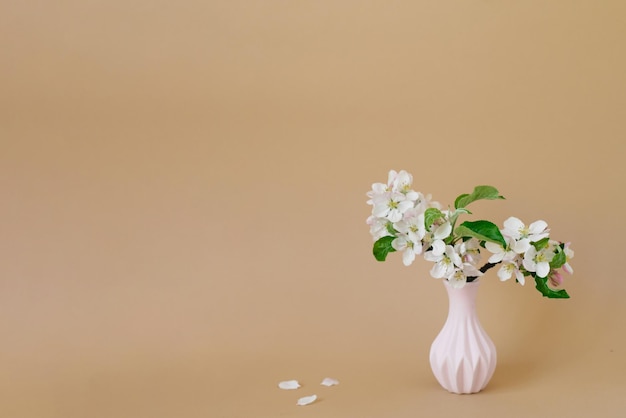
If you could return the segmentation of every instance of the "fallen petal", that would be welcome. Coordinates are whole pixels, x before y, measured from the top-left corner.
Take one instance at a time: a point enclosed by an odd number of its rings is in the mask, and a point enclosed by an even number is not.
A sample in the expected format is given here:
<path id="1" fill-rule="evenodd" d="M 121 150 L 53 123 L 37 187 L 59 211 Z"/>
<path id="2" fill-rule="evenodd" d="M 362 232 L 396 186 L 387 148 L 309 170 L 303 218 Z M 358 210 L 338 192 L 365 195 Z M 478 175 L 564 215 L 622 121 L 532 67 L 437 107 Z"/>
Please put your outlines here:
<path id="1" fill-rule="evenodd" d="M 279 388 L 282 389 L 287 390 L 291 390 L 299 388 L 300 386 L 299 382 L 296 380 L 289 380 L 287 381 L 283 381 L 278 384 Z"/>
<path id="2" fill-rule="evenodd" d="M 327 387 L 340 384 L 339 383 L 339 381 L 335 379 L 327 377 L 328 378 L 324 378 L 320 385 L 329 386 Z"/>
<path id="3" fill-rule="evenodd" d="M 317 398 L 317 396 L 316 395 L 313 395 L 309 396 L 303 397 L 299 399 L 298 398 L 297 405 L 302 406 L 307 405 L 314 402 Z"/>

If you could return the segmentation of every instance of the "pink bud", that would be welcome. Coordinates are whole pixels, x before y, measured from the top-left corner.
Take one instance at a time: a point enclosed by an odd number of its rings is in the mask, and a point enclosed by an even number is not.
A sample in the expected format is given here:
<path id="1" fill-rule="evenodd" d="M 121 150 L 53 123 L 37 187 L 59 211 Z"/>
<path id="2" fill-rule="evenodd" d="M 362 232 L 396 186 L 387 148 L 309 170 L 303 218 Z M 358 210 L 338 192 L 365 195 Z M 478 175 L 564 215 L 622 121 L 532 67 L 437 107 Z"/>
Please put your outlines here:
<path id="1" fill-rule="evenodd" d="M 550 282 L 554 287 L 557 287 L 562 284 L 563 280 L 563 278 L 560 273 L 555 270 L 553 270 L 549 276 Z"/>

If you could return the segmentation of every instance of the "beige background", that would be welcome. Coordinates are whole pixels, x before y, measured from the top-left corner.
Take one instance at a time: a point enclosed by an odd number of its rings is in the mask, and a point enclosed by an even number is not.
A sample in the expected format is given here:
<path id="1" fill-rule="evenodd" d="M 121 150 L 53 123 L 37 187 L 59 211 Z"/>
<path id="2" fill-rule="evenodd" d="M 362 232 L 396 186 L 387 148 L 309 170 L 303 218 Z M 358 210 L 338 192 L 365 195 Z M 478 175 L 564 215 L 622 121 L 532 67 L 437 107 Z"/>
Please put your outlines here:
<path id="1" fill-rule="evenodd" d="M 5 1 L 0 4 L 0 416 L 9 418 L 308 417 L 420 417 L 424 416 L 509 417 L 622 417 L 626 411 L 626 348 L 623 265 L 626 108 L 626 3 L 621 1 L 178 1 Z M 430 372 L 427 349 L 445 320 L 447 300 L 442 284 L 428 276 L 429 264 L 422 259 L 406 269 L 397 256 L 378 264 L 372 257 L 365 192 L 391 169 L 412 171 L 416 188 L 447 204 L 477 184 L 494 184 L 508 200 L 474 204 L 475 216 L 500 223 L 509 216 L 547 220 L 556 239 L 573 242 L 575 275 L 567 278 L 570 301 L 544 300 L 533 287 L 499 282 L 493 271 L 483 279 L 478 308 L 482 323 L 498 347 L 499 365 L 487 391 L 471 396 L 452 396 L 439 387 Z M 299 379 L 303 387 L 293 393 L 275 387 L 284 379 Z M 314 393 L 322 400 L 306 407 L 295 407 L 296 398 Z M 318 384 L 326 375 L 340 380 L 340 386 L 325 388 Z"/>

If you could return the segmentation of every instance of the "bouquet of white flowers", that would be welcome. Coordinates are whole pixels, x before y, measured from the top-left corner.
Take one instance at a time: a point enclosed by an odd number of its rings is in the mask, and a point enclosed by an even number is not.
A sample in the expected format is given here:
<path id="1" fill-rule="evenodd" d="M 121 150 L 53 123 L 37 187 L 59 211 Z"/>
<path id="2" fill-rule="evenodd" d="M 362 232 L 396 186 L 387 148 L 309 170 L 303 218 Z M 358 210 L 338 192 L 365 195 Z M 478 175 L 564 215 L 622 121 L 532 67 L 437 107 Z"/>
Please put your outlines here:
<path id="1" fill-rule="evenodd" d="M 485 220 L 467 221 L 457 224 L 458 216 L 471 214 L 467 207 L 472 201 L 504 199 L 495 187 L 483 185 L 477 186 L 471 194 L 462 194 L 455 199 L 454 207 L 443 210 L 440 204 L 432 200 L 430 195 L 426 195 L 412 189 L 412 175 L 403 170 L 399 172 L 390 170 L 387 183 L 374 183 L 368 194 L 368 204 L 373 206 L 371 216 L 366 220 L 374 240 L 373 253 L 377 260 L 384 262 L 389 252 L 400 251 L 405 266 L 412 264 L 416 256 L 422 254 L 425 259 L 434 263 L 430 273 L 432 277 L 446 279 L 455 287 L 463 287 L 465 283 L 473 281 L 495 266 L 500 265 L 497 275 L 502 282 L 514 277 L 523 286 L 528 275 L 534 278 L 536 287 L 544 296 L 551 298 L 570 298 L 564 289 L 555 289 L 562 285 L 563 279 L 560 269 L 572 274 L 573 270 L 569 263 L 574 254 L 569 244 L 551 239 L 546 221 L 539 220 L 527 225 L 515 217 L 508 218 L 501 229 L 493 223 Z M 485 264 L 479 267 L 484 249 L 490 252 L 490 256 Z"/>

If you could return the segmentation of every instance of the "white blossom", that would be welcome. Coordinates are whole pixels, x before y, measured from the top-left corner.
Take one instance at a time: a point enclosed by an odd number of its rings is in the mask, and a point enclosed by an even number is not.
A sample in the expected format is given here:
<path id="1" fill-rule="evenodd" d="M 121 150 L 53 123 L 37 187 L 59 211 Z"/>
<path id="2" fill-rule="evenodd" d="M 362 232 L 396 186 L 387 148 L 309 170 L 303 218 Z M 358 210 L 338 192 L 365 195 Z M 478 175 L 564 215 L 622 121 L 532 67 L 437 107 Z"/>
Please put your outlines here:
<path id="1" fill-rule="evenodd" d="M 460 255 L 457 254 L 453 246 L 444 244 L 444 249 L 441 253 L 441 244 L 444 242 L 439 240 L 433 243 L 433 250 L 428 251 L 424 254 L 424 258 L 435 263 L 430 272 L 432 277 L 437 278 L 449 277 L 454 272 L 455 268 L 462 266 L 462 261 Z"/>
<path id="2" fill-rule="evenodd" d="M 524 275 L 519 268 L 521 259 L 519 255 L 516 254 L 511 257 L 507 257 L 502 260 L 502 263 L 497 273 L 498 278 L 502 281 L 508 280 L 515 275 L 516 280 L 522 285 L 526 284 Z"/>
<path id="3" fill-rule="evenodd" d="M 456 252 L 460 255 L 463 262 L 465 263 L 469 263 L 473 265 L 477 265 L 482 258 L 480 251 L 480 245 L 478 240 L 474 238 L 467 241 L 462 241 L 456 244 L 455 247 Z"/>
<path id="4" fill-rule="evenodd" d="M 393 225 L 398 232 L 406 234 L 409 240 L 416 242 L 420 242 L 421 247 L 421 241 L 426 234 L 426 231 L 424 221 L 424 213 L 417 210 L 417 208 L 413 208 L 406 211 L 402 219 Z"/>
<path id="5" fill-rule="evenodd" d="M 471 238 L 464 231 L 459 236 L 454 228 L 460 215 L 472 214 L 464 207 L 475 200 L 501 198 L 492 186 L 477 186 L 472 194 L 459 195 L 454 209 L 442 210 L 440 204 L 427 195 L 413 189 L 413 176 L 405 170 L 389 170 L 386 183 L 373 183 L 371 190 L 367 192 L 367 204 L 372 206 L 371 214 L 366 221 L 374 241 L 374 255 L 380 260 L 385 258 L 387 253 L 394 250 L 401 253 L 402 262 L 406 266 L 412 265 L 418 255 L 423 255 L 424 259 L 434 263 L 429 274 L 435 278 L 448 280 L 453 287 L 463 287 L 469 278 L 482 276 L 484 272 L 499 264 L 497 275 L 500 281 L 507 281 L 514 277 L 521 285 L 525 285 L 525 275 L 543 279 L 547 278 L 552 286 L 560 285 L 563 279 L 557 267 L 553 269 L 550 264 L 557 254 L 559 262 L 553 266 L 562 266 L 563 270 L 571 274 L 573 270 L 569 262 L 575 255 L 569 244 L 549 239 L 550 231 L 545 221 L 538 220 L 527 225 L 518 218 L 512 216 L 505 220 L 500 233 L 504 240 L 502 244 L 490 241 L 488 237 L 494 232 L 492 224 L 487 227 L 491 230 L 481 238 L 480 224 L 465 225 L 470 231 Z M 425 212 L 434 207 L 432 225 L 425 226 Z M 491 253 L 486 264 L 479 268 L 482 258 L 482 246 Z M 563 297 L 563 295 L 554 295 L 537 287 L 546 297 Z M 455 207 L 461 197 L 461 207 Z M 485 226 L 491 222 L 481 221 Z"/>
<path id="6" fill-rule="evenodd" d="M 398 251 L 402 252 L 403 265 L 407 266 L 411 265 L 415 258 L 417 254 L 421 254 L 422 250 L 422 246 L 421 241 L 412 241 L 408 235 L 400 235 L 393 240 L 391 244 L 394 249 Z"/>
<path id="7" fill-rule="evenodd" d="M 547 277 L 550 271 L 550 262 L 554 256 L 554 252 L 550 246 L 544 248 L 538 251 L 532 245 L 524 255 L 523 261 L 523 265 L 526 270 L 530 272 L 535 272 L 538 277 L 543 278 Z"/>
<path id="8" fill-rule="evenodd" d="M 484 275 L 475 266 L 469 263 L 464 263 L 459 267 L 454 268 L 451 274 L 447 276 L 447 280 L 451 283 L 452 287 L 457 288 L 462 288 L 467 282 L 467 277 L 478 277 Z"/>
<path id="9" fill-rule="evenodd" d="M 390 178 L 389 180 L 391 183 L 393 191 L 401 193 L 406 196 L 407 200 L 415 201 L 419 199 L 420 195 L 419 193 L 411 189 L 413 179 L 411 174 L 403 170 L 393 176 L 390 172 Z M 393 180 L 391 177 L 394 177 Z"/>
<path id="10" fill-rule="evenodd" d="M 573 269 L 569 263 L 569 260 L 573 258 L 574 256 L 574 251 L 570 248 L 570 244 L 569 242 L 564 244 L 564 250 L 566 257 L 566 263 L 562 266 L 565 271 L 570 274 L 573 274 Z"/>
<path id="11" fill-rule="evenodd" d="M 379 218 L 372 215 L 367 218 L 366 222 L 370 227 L 370 233 L 375 241 L 385 236 L 389 236 L 391 235 L 387 228 L 388 220 L 384 218 Z"/>
<path id="12" fill-rule="evenodd" d="M 504 223 L 504 227 L 503 234 L 512 238 L 517 241 L 520 241 L 527 238 L 531 242 L 536 242 L 549 236 L 549 231 L 547 228 L 547 224 L 545 221 L 541 220 L 536 221 L 527 226 L 519 219 L 515 217 L 509 217 Z"/>
<path id="13" fill-rule="evenodd" d="M 387 219 L 391 222 L 397 222 L 401 220 L 404 213 L 414 205 L 412 201 L 407 199 L 405 195 L 401 193 L 392 191 L 384 194 L 375 196 L 372 200 L 374 207 L 372 213 L 374 216 Z"/>

